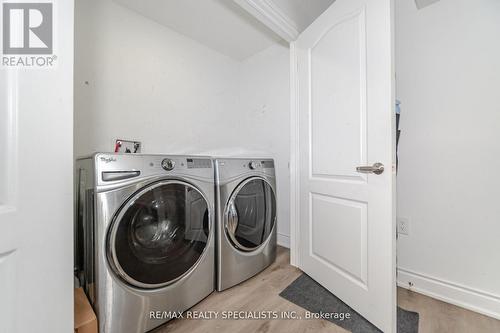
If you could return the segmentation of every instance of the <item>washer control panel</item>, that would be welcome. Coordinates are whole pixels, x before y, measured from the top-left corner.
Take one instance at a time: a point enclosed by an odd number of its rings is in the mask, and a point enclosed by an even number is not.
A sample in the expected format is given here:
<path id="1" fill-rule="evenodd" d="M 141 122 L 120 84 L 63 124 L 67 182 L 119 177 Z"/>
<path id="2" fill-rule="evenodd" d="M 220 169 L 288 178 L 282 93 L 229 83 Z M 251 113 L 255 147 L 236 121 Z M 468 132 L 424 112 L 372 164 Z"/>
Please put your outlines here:
<path id="1" fill-rule="evenodd" d="M 169 158 L 162 159 L 161 166 L 164 170 L 169 171 L 173 170 L 175 167 L 175 161 Z"/>
<path id="2" fill-rule="evenodd" d="M 249 162 L 249 165 L 248 165 L 251 170 L 260 169 L 262 166 L 260 162 L 258 161 L 253 161 Z"/>
<path id="3" fill-rule="evenodd" d="M 105 186 L 101 190 L 106 190 L 118 184 L 125 184 L 139 181 L 143 178 L 173 176 L 182 177 L 186 176 L 193 177 L 198 180 L 213 181 L 214 175 L 214 168 L 211 157 L 205 156 L 165 155 L 118 154 L 108 153 L 98 153 L 90 157 L 88 163 L 92 163 L 91 158 L 95 164 L 96 172 L 99 176 L 96 181 L 96 186 Z M 247 160 L 244 165 L 248 166 L 249 161 Z"/>

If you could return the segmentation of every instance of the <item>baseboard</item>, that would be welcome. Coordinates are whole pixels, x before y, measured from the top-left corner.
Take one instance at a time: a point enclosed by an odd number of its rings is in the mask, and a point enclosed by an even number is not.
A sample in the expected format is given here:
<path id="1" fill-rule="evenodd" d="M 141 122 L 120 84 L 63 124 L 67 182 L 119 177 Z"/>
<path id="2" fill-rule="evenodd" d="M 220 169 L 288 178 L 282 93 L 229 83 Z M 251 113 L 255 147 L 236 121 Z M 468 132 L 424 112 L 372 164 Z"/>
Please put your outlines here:
<path id="1" fill-rule="evenodd" d="M 277 241 L 278 245 L 288 248 L 290 248 L 290 236 L 285 234 L 277 233 Z"/>
<path id="2" fill-rule="evenodd" d="M 414 291 L 439 300 L 500 320 L 500 296 L 487 292 L 479 290 L 462 285 L 440 279 L 416 272 L 403 268 L 398 268 L 398 276 L 397 280 L 398 286 Z"/>

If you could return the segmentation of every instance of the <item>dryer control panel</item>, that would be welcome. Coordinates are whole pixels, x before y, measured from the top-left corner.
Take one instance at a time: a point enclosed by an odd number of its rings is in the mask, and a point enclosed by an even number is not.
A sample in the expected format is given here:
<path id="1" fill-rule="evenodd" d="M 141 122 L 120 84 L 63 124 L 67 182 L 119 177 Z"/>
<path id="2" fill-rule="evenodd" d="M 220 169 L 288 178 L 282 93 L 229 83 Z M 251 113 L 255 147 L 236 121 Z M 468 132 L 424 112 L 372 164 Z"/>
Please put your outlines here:
<path id="1" fill-rule="evenodd" d="M 222 158 L 220 159 L 216 159 L 218 180 L 223 182 L 234 178 L 251 176 L 255 174 L 259 174 L 268 177 L 275 177 L 274 159 L 270 159 L 259 158 L 251 159 L 227 158 Z"/>

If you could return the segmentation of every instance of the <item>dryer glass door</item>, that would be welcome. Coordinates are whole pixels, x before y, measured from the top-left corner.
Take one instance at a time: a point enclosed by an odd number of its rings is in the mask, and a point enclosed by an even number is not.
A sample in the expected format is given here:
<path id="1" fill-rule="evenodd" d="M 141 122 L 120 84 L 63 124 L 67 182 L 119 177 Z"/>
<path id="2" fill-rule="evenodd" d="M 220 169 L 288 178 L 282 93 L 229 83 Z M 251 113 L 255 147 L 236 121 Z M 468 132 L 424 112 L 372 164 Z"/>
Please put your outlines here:
<path id="1" fill-rule="evenodd" d="M 263 178 L 252 178 L 245 181 L 236 188 L 226 208 L 225 221 L 226 233 L 235 247 L 243 251 L 253 251 L 260 247 L 271 235 L 276 219 L 276 199 L 272 188 Z"/>
<path id="2" fill-rule="evenodd" d="M 209 206 L 201 192 L 191 185 L 186 183 L 175 181 L 167 181 L 154 184 L 142 190 L 126 203 L 117 217 L 110 231 L 109 238 L 109 255 L 111 263 L 117 274 L 130 284 L 142 288 L 158 288 L 169 284 L 179 279 L 193 268 L 201 257 L 207 245 L 209 234 Z"/>

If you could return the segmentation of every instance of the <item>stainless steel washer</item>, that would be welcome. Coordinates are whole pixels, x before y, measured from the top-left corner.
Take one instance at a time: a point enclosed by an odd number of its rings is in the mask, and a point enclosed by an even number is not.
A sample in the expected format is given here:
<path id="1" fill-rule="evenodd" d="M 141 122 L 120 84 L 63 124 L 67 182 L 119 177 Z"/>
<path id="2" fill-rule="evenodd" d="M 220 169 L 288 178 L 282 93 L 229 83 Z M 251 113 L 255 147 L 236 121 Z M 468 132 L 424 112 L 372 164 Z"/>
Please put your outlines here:
<path id="1" fill-rule="evenodd" d="M 91 303 L 97 313 L 100 333 L 144 333 L 170 320 L 168 313 L 187 310 L 212 292 L 215 284 L 214 255 L 214 171 L 212 159 L 203 157 L 116 154 L 99 153 L 90 158 L 80 159 L 77 163 L 77 245 L 76 268 Z"/>
<path id="2" fill-rule="evenodd" d="M 217 290 L 221 291 L 237 284 L 255 275 L 274 262 L 276 255 L 277 240 L 276 225 L 276 186 L 274 162 L 272 159 L 215 159 L 216 174 L 217 220 L 217 243 L 216 247 L 217 269 Z"/>

